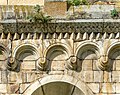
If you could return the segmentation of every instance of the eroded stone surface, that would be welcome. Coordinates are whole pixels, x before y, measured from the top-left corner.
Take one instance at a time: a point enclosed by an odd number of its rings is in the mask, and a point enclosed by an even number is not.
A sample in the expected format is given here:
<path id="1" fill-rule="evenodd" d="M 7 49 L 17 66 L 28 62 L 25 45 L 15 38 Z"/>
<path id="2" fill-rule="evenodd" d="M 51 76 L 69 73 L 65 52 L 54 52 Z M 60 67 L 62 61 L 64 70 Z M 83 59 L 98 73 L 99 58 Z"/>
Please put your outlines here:
<path id="1" fill-rule="evenodd" d="M 104 28 L 107 27 L 114 29 L 112 30 L 104 33 L 101 31 L 103 22 L 99 21 L 98 22 L 94 21 L 89 22 L 90 20 L 87 21 L 76 23 L 55 23 L 48 24 L 48 28 L 52 29 L 50 30 L 47 32 L 42 31 L 42 24 L 37 25 L 28 23 L 19 23 L 18 29 L 18 33 L 17 38 L 15 32 L 15 27 L 16 27 L 14 23 L 8 24 L 2 24 L 5 32 L 0 34 L 0 45 L 1 43 L 0 50 L 0 94 L 8 94 L 24 95 L 28 88 L 30 91 L 34 90 L 33 92 L 38 94 L 40 90 L 41 95 L 41 85 L 42 83 L 44 88 L 47 92 L 50 86 L 53 91 L 58 92 L 65 93 L 65 95 L 68 91 L 72 91 L 71 88 L 75 87 L 73 95 L 78 95 L 79 91 L 84 91 L 80 93 L 87 93 L 84 95 L 108 95 L 106 94 L 115 95 L 120 94 L 119 88 L 120 88 L 119 84 L 120 80 L 119 62 L 120 58 L 119 50 L 119 44 L 118 34 L 116 28 L 119 28 L 119 20 L 116 22 L 104 22 Z M 47 87 L 46 85 L 56 81 L 65 82 L 61 86 L 54 84 L 52 84 Z M 39 28 L 37 34 L 39 36 L 34 39 L 34 33 L 30 31 L 35 31 L 35 27 Z M 8 57 L 15 59 L 10 64 Z M 77 33 L 76 27 L 80 30 L 81 36 Z M 67 92 L 58 89 L 65 87 Z M 66 86 L 66 82 L 70 84 L 70 86 Z M 70 58 L 74 58 L 75 60 L 70 61 Z M 41 64 L 42 69 L 38 69 Z M 59 31 L 56 33 L 50 31 Z M 114 33 L 114 36 L 111 36 L 111 33 Z M 13 40 L 10 43 L 10 37 Z M 38 85 L 38 88 L 32 84 Z M 93 35 L 93 32 L 96 37 L 89 35 Z M 43 83 L 49 80 L 46 84 Z M 7 31 L 14 31 L 11 33 Z M 95 32 L 91 30 L 97 30 Z M 43 60 L 45 62 L 39 62 Z M 81 87 L 78 90 L 77 87 Z M 90 28 L 89 31 L 86 29 Z M 104 65 L 106 62 L 107 66 Z M 55 29 L 56 26 L 58 30 Z M 56 90 L 52 88 L 57 88 Z M 105 60 L 108 58 L 108 61 Z M 54 28 L 50 28 L 53 26 Z M 79 39 L 78 41 L 78 37 L 80 37 Z M 103 70 L 100 66 L 102 66 Z M 47 77 L 52 76 L 54 77 Z M 110 25 L 113 24 L 113 26 Z M 48 94 L 48 92 L 45 93 Z M 66 89 L 69 88 L 71 89 Z M 35 36 L 36 37 L 36 33 Z"/>

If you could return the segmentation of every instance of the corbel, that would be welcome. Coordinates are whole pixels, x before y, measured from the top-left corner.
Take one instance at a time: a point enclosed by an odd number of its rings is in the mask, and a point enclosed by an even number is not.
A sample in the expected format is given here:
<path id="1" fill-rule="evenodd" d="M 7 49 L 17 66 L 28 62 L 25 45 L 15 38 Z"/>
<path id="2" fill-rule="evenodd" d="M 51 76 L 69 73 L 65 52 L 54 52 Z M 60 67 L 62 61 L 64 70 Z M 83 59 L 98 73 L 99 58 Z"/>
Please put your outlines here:
<path id="1" fill-rule="evenodd" d="M 67 68 L 74 70 L 77 68 L 77 58 L 75 56 L 71 56 L 68 60 Z"/>
<path id="2" fill-rule="evenodd" d="M 10 57 L 8 57 L 7 66 L 8 69 L 11 70 L 15 70 L 15 69 L 17 66 L 15 59 L 16 58 Z"/>
<path id="3" fill-rule="evenodd" d="M 46 66 L 46 58 L 42 58 L 44 57 L 38 59 L 38 67 L 40 70 L 44 70 Z"/>
<path id="4" fill-rule="evenodd" d="M 106 70 L 108 67 L 108 59 L 109 59 L 107 55 L 102 55 L 99 60 L 99 68 L 103 70 Z"/>

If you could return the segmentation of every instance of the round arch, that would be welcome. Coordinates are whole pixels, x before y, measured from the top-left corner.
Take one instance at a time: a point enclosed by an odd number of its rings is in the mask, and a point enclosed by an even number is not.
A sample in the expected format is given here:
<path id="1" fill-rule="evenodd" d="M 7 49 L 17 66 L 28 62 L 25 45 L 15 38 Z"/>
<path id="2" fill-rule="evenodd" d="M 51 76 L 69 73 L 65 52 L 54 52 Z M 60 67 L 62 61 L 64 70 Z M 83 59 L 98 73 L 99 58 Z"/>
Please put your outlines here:
<path id="1" fill-rule="evenodd" d="M 14 49 L 13 57 L 15 58 L 19 56 L 18 55 L 22 52 L 26 50 L 28 50 L 32 52 L 38 56 L 39 58 L 39 53 L 37 52 L 39 52 L 37 48 L 35 48 L 37 47 L 31 44 L 23 44 L 21 45 L 20 45 Z"/>
<path id="2" fill-rule="evenodd" d="M 9 57 L 9 49 L 5 48 L 5 46 L 1 44 L 0 45 L 0 50 L 4 52 L 3 53 L 7 59 L 8 55 Z"/>
<path id="3" fill-rule="evenodd" d="M 20 45 L 14 49 L 13 56 L 14 60 L 14 64 L 12 65 L 12 69 L 17 69 L 15 70 L 20 71 L 20 67 L 24 67 L 24 66 L 26 63 L 26 65 L 24 69 L 28 69 L 27 68 L 28 63 L 30 65 L 34 65 L 32 66 L 33 68 L 31 69 L 35 69 L 36 67 L 37 62 L 38 64 L 38 59 L 40 58 L 38 48 L 37 50 L 36 46 L 29 44 L 23 44 L 21 45 Z M 22 64 L 21 66 L 21 63 L 25 63 L 25 64 Z M 27 62 L 28 61 L 30 62 Z"/>
<path id="4" fill-rule="evenodd" d="M 7 69 L 8 59 L 10 53 L 9 48 L 4 46 L 3 44 L 0 44 L 0 63 L 2 62 L 2 64 L 0 64 L 0 69 L 6 70 Z M 3 62 L 3 61 L 5 61 Z M 3 64 L 4 63 L 4 64 Z"/>
<path id="5" fill-rule="evenodd" d="M 81 95 L 94 95 L 90 88 L 84 83 L 78 79 L 75 78 L 71 76 L 65 75 L 51 75 L 46 77 L 45 77 L 38 80 L 29 86 L 27 90 L 22 94 L 25 95 L 31 95 L 39 88 L 47 84 L 57 82 L 61 82 L 68 83 L 78 88 L 83 94 Z"/>
<path id="6" fill-rule="evenodd" d="M 52 70 L 59 70 L 57 69 L 62 70 L 64 70 L 67 64 L 66 63 L 66 62 L 72 54 L 72 51 L 70 46 L 62 43 L 57 43 L 52 45 L 51 45 L 45 50 L 44 54 L 44 58 L 46 58 L 46 65 L 45 63 L 46 66 L 45 67 L 51 71 Z M 57 60 L 57 64 L 56 62 Z"/>
<path id="7" fill-rule="evenodd" d="M 45 59 L 48 55 L 49 57 L 49 54 L 55 50 L 64 50 L 65 52 L 66 53 L 67 53 L 69 57 L 72 55 L 72 51 L 71 47 L 65 44 L 61 43 L 59 43 L 51 45 L 47 48 L 46 49 L 44 53 L 44 55 Z"/>
<path id="8" fill-rule="evenodd" d="M 120 42 L 116 42 L 116 43 L 111 44 L 108 49 L 107 52 L 108 57 L 110 58 L 113 54 L 113 53 L 117 51 L 117 49 L 120 49 Z"/>
<path id="9" fill-rule="evenodd" d="M 75 52 L 75 54 L 77 57 L 81 57 L 78 55 L 80 55 L 87 50 L 91 50 L 94 51 L 98 58 L 100 57 L 101 54 L 102 56 L 102 50 L 103 52 L 102 48 L 100 49 L 99 45 L 97 43 L 91 42 L 83 42 L 85 43 L 81 43 L 77 48 Z M 101 53 L 100 51 L 101 49 Z"/>

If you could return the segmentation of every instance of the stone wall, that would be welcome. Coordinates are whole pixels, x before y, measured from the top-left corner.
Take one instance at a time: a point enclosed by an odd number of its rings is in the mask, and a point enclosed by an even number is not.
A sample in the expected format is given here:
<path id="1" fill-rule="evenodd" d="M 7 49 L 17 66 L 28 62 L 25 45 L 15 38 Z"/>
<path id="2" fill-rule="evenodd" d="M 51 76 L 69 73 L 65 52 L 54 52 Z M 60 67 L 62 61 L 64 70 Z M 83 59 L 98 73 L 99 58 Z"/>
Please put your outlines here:
<path id="1" fill-rule="evenodd" d="M 53 17 L 55 17 L 60 18 L 65 17 L 67 10 L 67 2 L 65 1 L 46 1 L 44 7 L 44 11 L 49 15 Z"/>
<path id="2" fill-rule="evenodd" d="M 120 76 L 119 69 L 119 65 L 120 55 L 119 51 L 120 49 L 120 45 L 119 20 L 95 20 L 82 20 L 78 22 L 64 22 L 50 23 L 44 26 L 40 23 L 39 24 L 33 23 L 20 22 L 16 23 L 2 23 L 1 21 L 0 28 L 0 94 L 5 95 L 9 94 L 10 95 L 14 94 L 15 95 L 37 95 L 32 93 L 32 92 L 40 94 L 36 89 L 43 85 L 43 89 L 48 93 L 46 89 L 47 89 L 44 85 L 55 81 L 69 83 L 80 89 L 80 91 L 83 91 L 84 95 L 120 95 L 119 87 L 120 89 L 119 76 Z M 77 93 L 77 89 L 73 92 Z M 54 85 L 52 85 L 53 87 L 55 89 Z M 74 95 L 79 95 L 78 93 Z"/>
<path id="3" fill-rule="evenodd" d="M 44 5 L 44 0 L 24 0 L 26 1 L 22 0 L 14 0 L 16 1 L 10 0 L 3 0 L 5 1 L 1 0 L 0 1 L 0 5 L 35 5 L 39 4 L 40 5 Z"/>

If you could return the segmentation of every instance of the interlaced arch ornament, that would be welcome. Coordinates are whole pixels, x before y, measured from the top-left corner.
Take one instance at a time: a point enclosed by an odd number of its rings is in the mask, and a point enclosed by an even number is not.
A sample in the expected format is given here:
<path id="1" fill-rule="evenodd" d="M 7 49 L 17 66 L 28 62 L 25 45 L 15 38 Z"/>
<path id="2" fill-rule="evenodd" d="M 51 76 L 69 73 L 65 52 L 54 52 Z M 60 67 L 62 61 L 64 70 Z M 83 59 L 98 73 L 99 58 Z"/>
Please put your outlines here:
<path id="1" fill-rule="evenodd" d="M 84 83 L 78 79 L 75 78 L 71 76 L 65 75 L 49 75 L 49 76 L 42 78 L 38 80 L 29 86 L 23 94 L 24 95 L 45 95 L 43 94 L 47 95 L 47 93 L 49 93 L 51 95 L 51 94 L 52 93 L 47 92 L 51 90 L 47 90 L 47 86 L 52 88 L 48 88 L 50 89 L 53 88 L 51 92 L 58 91 L 54 89 L 57 89 L 56 85 L 53 85 L 59 83 L 64 84 L 64 86 L 69 84 L 70 85 L 66 87 L 70 87 L 70 88 L 72 92 L 70 93 L 69 92 L 71 91 L 67 92 L 69 93 L 69 95 L 94 95 L 90 88 Z M 61 93 L 59 94 L 64 95 L 65 92 L 62 92 L 59 88 L 59 92 L 56 93 Z M 54 95 L 59 95 L 57 94 L 53 94 Z M 65 88 L 63 87 L 61 86 L 61 88 Z M 67 91 L 66 89 L 63 90 Z"/>

